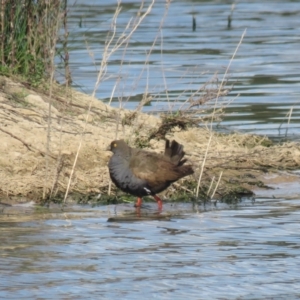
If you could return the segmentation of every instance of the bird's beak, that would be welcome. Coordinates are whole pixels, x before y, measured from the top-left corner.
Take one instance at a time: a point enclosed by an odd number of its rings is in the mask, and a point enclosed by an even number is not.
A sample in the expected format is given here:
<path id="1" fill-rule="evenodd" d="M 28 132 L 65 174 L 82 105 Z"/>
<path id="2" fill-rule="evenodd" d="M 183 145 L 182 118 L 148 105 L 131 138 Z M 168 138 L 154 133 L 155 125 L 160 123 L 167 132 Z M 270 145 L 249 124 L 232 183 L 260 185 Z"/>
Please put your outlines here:
<path id="1" fill-rule="evenodd" d="M 111 151 L 111 145 L 108 145 L 105 150 L 106 151 Z"/>

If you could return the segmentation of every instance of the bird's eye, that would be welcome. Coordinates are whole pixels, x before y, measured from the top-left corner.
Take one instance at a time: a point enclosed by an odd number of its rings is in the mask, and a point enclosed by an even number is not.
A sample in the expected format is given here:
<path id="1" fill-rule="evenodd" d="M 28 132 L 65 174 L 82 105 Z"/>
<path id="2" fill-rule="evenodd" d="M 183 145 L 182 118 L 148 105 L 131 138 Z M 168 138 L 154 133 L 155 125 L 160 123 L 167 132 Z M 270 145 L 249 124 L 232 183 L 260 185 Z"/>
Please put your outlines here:
<path id="1" fill-rule="evenodd" d="M 117 144 L 115 143 L 114 142 L 113 147 L 117 147 Z"/>

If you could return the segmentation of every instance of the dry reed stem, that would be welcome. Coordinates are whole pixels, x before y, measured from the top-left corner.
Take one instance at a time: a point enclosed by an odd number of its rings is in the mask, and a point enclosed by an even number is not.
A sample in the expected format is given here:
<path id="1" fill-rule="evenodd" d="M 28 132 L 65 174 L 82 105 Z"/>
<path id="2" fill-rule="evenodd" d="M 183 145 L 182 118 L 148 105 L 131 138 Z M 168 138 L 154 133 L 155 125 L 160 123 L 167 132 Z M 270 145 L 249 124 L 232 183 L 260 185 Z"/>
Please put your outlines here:
<path id="1" fill-rule="evenodd" d="M 108 105 L 110 106 L 115 92 L 116 86 L 117 88 L 117 82 L 118 82 L 117 80 L 113 88 L 110 99 Z"/>
<path id="2" fill-rule="evenodd" d="M 210 135 L 206 149 L 203 161 L 201 165 L 201 169 L 198 180 L 196 191 L 196 198 L 198 198 L 199 194 L 200 185 L 204 169 L 206 159 L 208 154 L 209 146 L 211 142 L 212 138 L 213 135 L 211 133 Z"/>
<path id="3" fill-rule="evenodd" d="M 223 173 L 223 171 L 221 171 L 216 185 L 214 190 L 211 196 L 210 195 L 210 199 L 213 199 L 214 196 L 220 183 Z"/>
<path id="4" fill-rule="evenodd" d="M 43 188 L 43 199 L 45 199 L 47 191 L 46 190 L 47 182 L 50 180 L 49 175 L 49 158 L 51 151 L 50 152 L 51 136 L 51 130 L 52 108 L 52 101 L 53 85 L 55 70 L 54 60 L 55 56 L 55 50 L 58 36 L 59 26 L 61 22 L 61 18 L 57 18 L 55 26 L 56 26 L 56 30 L 49 29 L 47 36 L 48 49 L 50 49 L 50 58 L 51 64 L 50 66 L 51 70 L 50 75 L 49 98 L 48 111 L 47 130 L 46 153 L 45 161 L 46 165 L 45 176 L 45 180 Z M 55 182 L 54 182 L 51 190 L 50 197 L 51 199 L 53 188 L 55 186 Z M 46 16 L 50 15 L 46 13 Z M 52 37 L 51 33 L 52 31 L 53 35 Z M 48 6 L 46 6 L 47 10 Z"/>
<path id="5" fill-rule="evenodd" d="M 290 122 L 292 115 L 294 107 L 295 106 L 292 106 L 289 111 L 286 115 L 285 118 L 289 119 L 287 121 L 287 126 L 285 136 L 287 136 L 290 123 Z M 282 122 L 279 127 L 279 131 L 283 125 L 283 122 Z"/>
<path id="6" fill-rule="evenodd" d="M 215 176 L 213 176 L 211 180 L 211 182 L 208 190 L 206 194 L 209 195 L 210 191 L 212 188 L 213 182 L 214 184 Z"/>
<path id="7" fill-rule="evenodd" d="M 247 29 L 245 29 L 236 48 L 231 58 L 223 76 L 221 83 L 219 87 L 218 93 L 216 99 L 214 107 L 214 112 L 215 112 L 217 105 L 219 97 L 221 93 L 222 88 L 224 85 L 224 83 L 226 80 L 227 75 L 229 71 L 229 69 L 236 54 L 243 40 L 246 33 Z M 212 121 L 211 123 L 211 129 L 212 127 Z"/>
<path id="8" fill-rule="evenodd" d="M 214 110 L 212 115 L 214 115 L 214 113 L 216 110 L 218 100 L 220 93 L 225 81 L 225 79 L 227 75 L 232 62 L 239 48 L 246 33 L 246 29 L 245 29 L 235 50 L 230 60 L 223 77 L 221 83 L 219 87 L 218 94 L 215 103 Z M 201 166 L 201 170 L 199 176 L 196 191 L 196 196 L 198 199 L 202 175 L 203 175 L 204 168 L 207 157 L 208 151 L 210 147 L 211 141 L 214 134 L 212 130 L 212 126 L 213 120 L 212 118 L 210 129 L 211 129 L 210 133 L 210 137 L 208 141 L 206 149 L 204 158 Z"/>
<path id="9" fill-rule="evenodd" d="M 164 70 L 163 65 L 161 66 L 162 72 L 163 80 L 165 88 L 165 91 L 167 99 L 169 110 L 171 112 L 170 100 L 169 97 L 168 88 L 166 80 L 166 78 Z M 161 62 L 163 62 L 163 33 L 162 29 L 161 31 L 161 42 L 162 40 L 161 45 Z"/>
<path id="10" fill-rule="evenodd" d="M 288 115 L 288 120 L 286 132 L 286 136 L 287 136 L 289 128 L 291 117 L 292 117 L 293 107 L 291 107 Z"/>
<path id="11" fill-rule="evenodd" d="M 2 0 L 1 7 L 2 8 L 1 11 L 1 32 L 4 36 L 5 25 L 4 20 L 4 8 L 5 0 Z M 3 67 L 5 65 L 4 54 L 4 43 L 1 43 L 1 61 Z"/>
<path id="12" fill-rule="evenodd" d="M 140 80 L 142 75 L 144 71 L 145 65 L 146 67 L 149 63 L 149 59 L 158 38 L 161 34 L 159 33 L 162 31 L 163 25 L 165 21 L 165 19 L 167 15 L 169 6 L 170 6 L 170 2 L 167 2 L 166 5 L 165 11 L 163 16 L 162 17 L 158 30 L 158 34 L 156 35 L 154 40 L 149 50 L 149 51 L 146 56 L 144 65 L 143 69 L 142 69 L 140 74 L 136 81 L 137 83 Z M 154 3 L 156 1 L 153 1 L 153 5 Z"/>

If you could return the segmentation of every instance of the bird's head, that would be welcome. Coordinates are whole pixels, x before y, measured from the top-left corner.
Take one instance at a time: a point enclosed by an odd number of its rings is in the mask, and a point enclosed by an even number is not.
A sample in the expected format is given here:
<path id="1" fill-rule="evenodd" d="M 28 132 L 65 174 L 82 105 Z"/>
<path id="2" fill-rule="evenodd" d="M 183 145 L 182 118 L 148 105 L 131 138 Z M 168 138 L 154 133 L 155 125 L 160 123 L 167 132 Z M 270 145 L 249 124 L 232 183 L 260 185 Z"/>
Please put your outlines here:
<path id="1" fill-rule="evenodd" d="M 108 150 L 114 152 L 112 153 L 123 152 L 127 152 L 129 148 L 129 147 L 123 139 L 119 140 L 116 140 L 112 141 L 109 147 L 108 146 Z"/>

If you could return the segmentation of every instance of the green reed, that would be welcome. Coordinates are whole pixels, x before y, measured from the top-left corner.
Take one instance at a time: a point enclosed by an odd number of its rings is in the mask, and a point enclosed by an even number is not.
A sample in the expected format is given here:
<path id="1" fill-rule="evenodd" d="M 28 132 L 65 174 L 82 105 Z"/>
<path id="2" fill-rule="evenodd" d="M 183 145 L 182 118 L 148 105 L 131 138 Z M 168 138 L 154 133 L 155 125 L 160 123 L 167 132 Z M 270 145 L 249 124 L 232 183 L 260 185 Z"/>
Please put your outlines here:
<path id="1" fill-rule="evenodd" d="M 0 4 L 0 30 L 1 34 L 0 45 L 0 58 L 1 62 L 0 69 L 0 73 L 7 75 L 20 75 L 32 84 L 39 84 L 42 79 L 50 75 L 53 69 L 53 51 L 56 51 L 56 43 L 58 39 L 59 30 L 66 15 L 66 10 L 67 0 L 2 0 Z"/>

